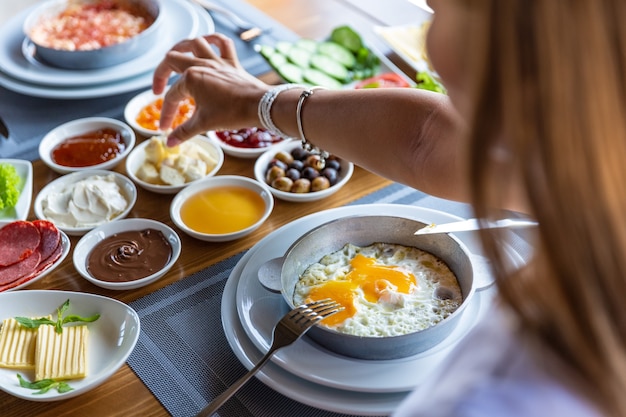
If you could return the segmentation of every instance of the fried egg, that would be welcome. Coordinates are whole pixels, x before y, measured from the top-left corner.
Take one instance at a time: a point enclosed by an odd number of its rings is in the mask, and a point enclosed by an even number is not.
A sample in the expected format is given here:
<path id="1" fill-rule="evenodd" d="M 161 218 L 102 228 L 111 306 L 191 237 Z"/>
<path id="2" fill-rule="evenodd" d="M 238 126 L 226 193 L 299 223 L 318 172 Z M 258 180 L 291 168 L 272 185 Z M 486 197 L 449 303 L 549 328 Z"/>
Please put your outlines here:
<path id="1" fill-rule="evenodd" d="M 341 249 L 325 256 L 318 262 L 309 266 L 299 278 L 295 288 L 293 301 L 295 305 L 331 297 L 345 309 L 323 320 L 320 324 L 346 334 L 369 337 L 384 337 L 408 334 L 433 326 L 450 315 L 461 305 L 463 298 L 456 276 L 441 259 L 421 249 L 394 244 L 376 243 L 363 247 L 348 243 Z"/>

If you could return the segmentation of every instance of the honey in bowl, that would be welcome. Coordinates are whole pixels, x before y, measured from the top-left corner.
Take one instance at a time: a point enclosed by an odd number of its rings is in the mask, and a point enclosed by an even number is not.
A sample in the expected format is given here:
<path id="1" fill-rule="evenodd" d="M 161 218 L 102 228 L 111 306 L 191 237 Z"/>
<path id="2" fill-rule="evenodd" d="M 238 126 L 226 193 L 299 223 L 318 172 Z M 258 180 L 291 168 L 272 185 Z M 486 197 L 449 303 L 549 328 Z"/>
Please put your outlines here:
<path id="1" fill-rule="evenodd" d="M 97 165 L 106 162 L 115 158 L 126 149 L 126 144 L 120 131 L 110 128 L 102 128 L 65 139 L 52 149 L 51 159 L 57 164 L 68 167 L 85 167 Z"/>
<path id="2" fill-rule="evenodd" d="M 180 213 L 183 223 L 196 232 L 208 234 L 226 234 L 240 231 L 253 225 L 262 218 L 265 211 L 265 202 L 259 194 L 247 188 L 238 186 L 223 186 L 203 190 L 191 196 L 182 204 Z"/>

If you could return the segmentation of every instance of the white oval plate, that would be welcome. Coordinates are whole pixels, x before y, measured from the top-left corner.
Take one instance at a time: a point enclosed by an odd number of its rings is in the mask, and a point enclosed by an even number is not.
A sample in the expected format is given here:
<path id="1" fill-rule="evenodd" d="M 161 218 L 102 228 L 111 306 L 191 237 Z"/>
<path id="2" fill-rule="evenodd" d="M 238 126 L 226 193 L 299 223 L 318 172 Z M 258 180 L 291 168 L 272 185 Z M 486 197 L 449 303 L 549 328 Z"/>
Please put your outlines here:
<path id="1" fill-rule="evenodd" d="M 32 200 L 33 182 L 33 170 L 31 161 L 16 159 L 0 159 L 0 164 L 8 164 L 14 166 L 18 174 L 24 183 L 18 199 L 16 206 L 10 209 L 0 210 L 0 225 L 17 220 L 26 220 L 29 212 Z"/>
<path id="2" fill-rule="evenodd" d="M 96 387 L 108 379 L 123 365 L 135 346 L 139 336 L 140 328 L 139 318 L 134 310 L 125 304 L 113 299 L 97 295 L 74 292 L 38 290 L 27 290 L 0 294 L 0 320 L 16 316 L 37 317 L 52 314 L 56 319 L 56 309 L 69 299 L 70 305 L 67 313 L 88 316 L 98 313 L 100 317 L 96 322 L 88 323 L 89 333 L 87 347 L 87 374 L 86 378 L 67 381 L 74 390 L 61 394 L 53 389 L 44 394 L 35 395 L 33 390 L 20 387 L 16 374 L 19 373 L 31 382 L 34 377 L 34 371 L 0 368 L 0 390 L 19 398 L 34 401 L 52 401 L 63 400 L 80 395 Z"/>

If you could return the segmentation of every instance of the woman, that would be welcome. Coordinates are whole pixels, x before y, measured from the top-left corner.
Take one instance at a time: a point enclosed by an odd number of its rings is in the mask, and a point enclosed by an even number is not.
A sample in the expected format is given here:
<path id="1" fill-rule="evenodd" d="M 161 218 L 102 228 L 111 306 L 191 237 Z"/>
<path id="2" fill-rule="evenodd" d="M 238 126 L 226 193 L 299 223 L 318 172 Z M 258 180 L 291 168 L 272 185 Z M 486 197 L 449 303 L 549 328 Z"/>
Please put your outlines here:
<path id="1" fill-rule="evenodd" d="M 626 416 L 626 406 L 626 274 L 626 136 L 626 25 L 626 2 L 620 0 L 430 0 L 435 13 L 427 42 L 431 59 L 449 93 L 450 98 L 415 90 L 333 91 L 317 90 L 302 99 L 302 88 L 289 89 L 267 99 L 268 86 L 242 71 L 230 41 L 218 35 L 181 43 L 170 52 L 155 72 L 154 91 L 162 91 L 172 70 L 183 74 L 166 96 L 161 124 L 169 126 L 177 101 L 192 95 L 199 106 L 194 118 L 171 133 L 168 143 L 175 144 L 207 129 L 244 127 L 265 122 L 294 137 L 304 133 L 309 142 L 387 177 L 441 197 L 472 202 L 478 218 L 497 219 L 500 207 L 524 211 L 538 219 L 534 258 L 521 270 L 508 269 L 502 249 L 503 234 L 492 231 L 481 232 L 486 254 L 492 259 L 501 298 L 496 310 L 468 337 L 430 384 L 418 388 L 397 410 L 396 416 Z M 300 129 L 295 115 L 300 101 Z M 212 52 L 210 43 L 218 47 L 221 57 Z"/>

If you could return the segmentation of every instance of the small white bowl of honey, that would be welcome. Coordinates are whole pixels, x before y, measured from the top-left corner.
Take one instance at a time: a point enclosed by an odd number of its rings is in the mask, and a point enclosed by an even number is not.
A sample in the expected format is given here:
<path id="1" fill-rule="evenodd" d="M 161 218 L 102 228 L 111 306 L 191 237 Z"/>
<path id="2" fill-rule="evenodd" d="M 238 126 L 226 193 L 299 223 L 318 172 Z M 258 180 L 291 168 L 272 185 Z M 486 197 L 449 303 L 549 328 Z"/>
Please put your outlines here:
<path id="1" fill-rule="evenodd" d="M 232 175 L 219 175 L 199 180 L 186 187 L 175 196 L 170 207 L 170 216 L 175 225 L 189 235 L 200 240 L 214 242 L 221 242 L 235 240 L 243 237 L 258 229 L 269 217 L 274 207 L 274 198 L 268 186 L 248 177 Z"/>

